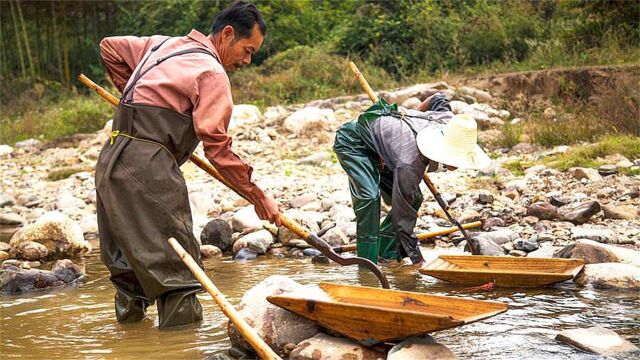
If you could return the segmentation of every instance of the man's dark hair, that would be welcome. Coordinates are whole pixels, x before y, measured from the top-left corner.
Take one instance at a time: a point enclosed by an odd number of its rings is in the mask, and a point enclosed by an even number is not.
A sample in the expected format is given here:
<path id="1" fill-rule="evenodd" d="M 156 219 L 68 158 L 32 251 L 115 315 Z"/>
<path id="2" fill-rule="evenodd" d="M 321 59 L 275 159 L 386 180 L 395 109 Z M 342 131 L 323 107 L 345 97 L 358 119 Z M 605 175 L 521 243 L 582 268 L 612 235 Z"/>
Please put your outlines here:
<path id="1" fill-rule="evenodd" d="M 211 28 L 211 33 L 214 34 L 218 33 L 223 30 L 226 26 L 231 25 L 236 33 L 236 38 L 246 38 L 250 37 L 253 28 L 257 23 L 260 31 L 263 36 L 266 34 L 266 25 L 260 12 L 256 6 L 246 1 L 241 0 L 234 3 L 220 12 L 214 19 Z"/>

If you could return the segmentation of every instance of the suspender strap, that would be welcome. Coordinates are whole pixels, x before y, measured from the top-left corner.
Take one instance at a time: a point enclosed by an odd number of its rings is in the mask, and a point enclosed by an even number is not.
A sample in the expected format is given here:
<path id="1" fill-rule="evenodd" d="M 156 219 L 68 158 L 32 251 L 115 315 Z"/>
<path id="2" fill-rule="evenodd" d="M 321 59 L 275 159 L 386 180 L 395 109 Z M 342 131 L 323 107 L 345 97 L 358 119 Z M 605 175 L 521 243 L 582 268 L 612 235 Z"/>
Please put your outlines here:
<path id="1" fill-rule="evenodd" d="M 142 70 L 147 61 L 153 52 L 154 52 L 170 38 L 167 38 L 161 43 L 153 47 L 140 65 L 133 79 L 129 85 L 124 91 L 122 97 L 123 102 L 131 103 L 133 99 L 133 94 L 138 81 L 147 73 L 152 69 L 168 59 L 185 54 L 196 53 L 200 53 L 212 56 L 215 60 L 219 62 L 219 59 L 211 52 L 203 48 L 192 48 L 178 51 L 164 56 L 158 59 L 143 71 Z"/>

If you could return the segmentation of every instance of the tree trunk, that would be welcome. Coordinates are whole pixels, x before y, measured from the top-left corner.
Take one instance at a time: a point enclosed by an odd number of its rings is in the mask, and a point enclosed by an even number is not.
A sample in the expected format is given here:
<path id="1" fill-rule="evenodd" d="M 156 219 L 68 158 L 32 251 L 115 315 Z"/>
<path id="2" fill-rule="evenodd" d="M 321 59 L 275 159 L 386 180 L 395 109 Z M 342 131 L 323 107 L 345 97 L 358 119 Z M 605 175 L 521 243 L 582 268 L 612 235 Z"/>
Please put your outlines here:
<path id="1" fill-rule="evenodd" d="M 55 54 L 55 59 L 57 63 L 57 67 L 56 68 L 59 79 L 61 83 L 64 83 L 64 75 L 63 77 L 64 72 L 62 68 L 63 67 L 62 62 L 62 50 L 60 44 L 60 35 L 57 23 L 57 16 L 55 8 L 55 3 L 53 0 L 51 3 L 51 11 L 53 22 L 53 38 L 52 40 L 54 49 L 53 53 Z"/>
<path id="2" fill-rule="evenodd" d="M 22 78 L 26 78 L 27 74 L 26 72 L 26 68 L 22 51 L 20 40 L 18 27 L 14 9 L 13 6 L 13 1 L 9 1 L 10 6 L 16 39 L 16 47 L 18 50 L 19 59 L 20 63 L 21 71 L 21 76 Z"/>
<path id="3" fill-rule="evenodd" d="M 31 53 L 30 46 L 26 29 L 24 21 L 22 14 L 20 3 L 19 1 L 16 2 L 18 17 L 20 22 L 24 40 L 25 47 L 27 55 L 27 59 L 29 63 L 30 74 L 33 79 L 36 75 L 36 71 Z"/>
<path id="4" fill-rule="evenodd" d="M 66 20 L 66 4 L 62 3 L 63 7 L 62 26 L 62 44 L 63 60 L 64 82 L 65 86 L 68 87 L 70 86 L 70 80 L 69 57 L 69 48 L 67 31 Z"/>

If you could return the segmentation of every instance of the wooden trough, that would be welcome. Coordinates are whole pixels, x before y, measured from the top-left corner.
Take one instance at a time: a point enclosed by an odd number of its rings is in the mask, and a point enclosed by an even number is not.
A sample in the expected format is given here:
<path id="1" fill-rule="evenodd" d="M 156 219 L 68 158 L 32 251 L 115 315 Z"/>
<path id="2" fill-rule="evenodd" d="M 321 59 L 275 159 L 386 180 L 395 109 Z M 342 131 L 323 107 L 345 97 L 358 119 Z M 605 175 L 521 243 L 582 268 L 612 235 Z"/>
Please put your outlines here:
<path id="1" fill-rule="evenodd" d="M 326 292 L 327 297 L 323 299 L 299 297 L 291 294 L 266 297 L 269 302 L 302 316 L 322 326 L 369 346 L 379 343 L 402 339 L 464 325 L 491 317 L 506 311 L 508 306 L 502 303 L 445 296 L 430 295 L 418 293 L 366 287 L 321 283 L 320 287 Z"/>
<path id="2" fill-rule="evenodd" d="M 456 284 L 471 285 L 479 285 L 494 282 L 495 286 L 508 287 L 536 287 L 548 285 L 572 279 L 582 270 L 585 262 L 581 259 L 534 258 L 528 258 L 505 256 L 492 256 L 443 255 L 421 269 L 421 273 Z"/>

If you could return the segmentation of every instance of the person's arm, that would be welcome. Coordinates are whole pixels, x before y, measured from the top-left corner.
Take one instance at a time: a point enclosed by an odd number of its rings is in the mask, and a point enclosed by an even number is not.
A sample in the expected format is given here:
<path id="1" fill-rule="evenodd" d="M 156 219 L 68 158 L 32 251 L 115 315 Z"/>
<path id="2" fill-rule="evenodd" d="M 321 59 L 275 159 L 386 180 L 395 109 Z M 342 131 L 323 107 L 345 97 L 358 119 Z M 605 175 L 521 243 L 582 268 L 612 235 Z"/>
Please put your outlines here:
<path id="1" fill-rule="evenodd" d="M 447 99 L 446 96 L 439 92 L 436 92 L 430 96 L 424 101 L 420 105 L 417 110 L 424 112 L 429 111 L 441 112 L 446 111 L 451 111 L 451 108 Z"/>
<path id="2" fill-rule="evenodd" d="M 203 142 L 206 159 L 220 172 L 222 176 L 241 192 L 246 195 L 255 206 L 256 212 L 261 219 L 270 221 L 279 225 L 279 211 L 277 205 L 273 199 L 267 195 L 256 185 L 251 181 L 252 168 L 241 160 L 231 149 L 232 143 L 231 137 L 227 134 L 227 130 L 233 108 L 233 104 L 228 77 L 224 73 L 206 72 L 198 78 L 195 85 L 193 101 L 194 105 L 192 113 L 195 132 L 197 137 Z"/>
<path id="3" fill-rule="evenodd" d="M 100 43 L 100 55 L 105 65 L 106 71 L 114 85 L 122 92 L 133 71 L 146 52 L 159 41 L 162 37 L 159 36 L 149 37 L 119 36 L 117 37 L 108 37 L 103 39 Z"/>

